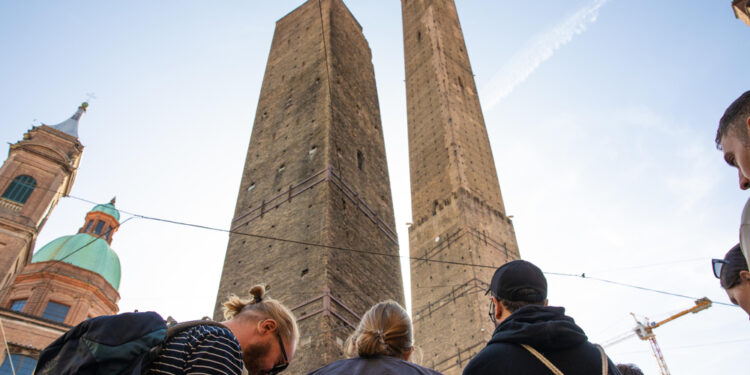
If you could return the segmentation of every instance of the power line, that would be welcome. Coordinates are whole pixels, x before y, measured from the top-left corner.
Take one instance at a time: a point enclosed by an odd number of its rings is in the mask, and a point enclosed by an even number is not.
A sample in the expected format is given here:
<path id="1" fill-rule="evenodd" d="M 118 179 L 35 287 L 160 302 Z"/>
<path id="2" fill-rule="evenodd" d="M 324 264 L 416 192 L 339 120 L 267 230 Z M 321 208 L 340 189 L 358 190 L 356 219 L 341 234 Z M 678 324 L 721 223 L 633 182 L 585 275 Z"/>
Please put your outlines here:
<path id="1" fill-rule="evenodd" d="M 696 262 L 701 261 L 706 261 L 706 257 L 696 257 L 698 258 L 693 258 L 655 263 L 643 265 L 637 265 L 621 267 L 605 269 L 601 269 L 592 271 L 592 273 L 606 272 L 626 270 L 647 268 L 684 263 Z"/>
<path id="2" fill-rule="evenodd" d="M 396 254 L 390 254 L 373 251 L 321 244 L 304 241 L 288 239 L 264 235 L 240 232 L 226 229 L 154 217 L 139 214 L 120 210 L 122 212 L 137 218 L 196 228 L 262 239 L 330 249 L 344 251 L 381 256 L 409 259 L 415 261 L 421 261 L 480 268 L 496 269 L 500 266 L 478 264 L 455 261 L 441 260 L 420 257 L 404 256 Z M 616 285 L 667 295 L 694 300 L 700 298 L 629 284 L 588 276 L 584 273 L 580 274 L 563 273 L 555 272 L 543 272 L 548 275 L 570 277 L 588 279 Z M 712 302 L 715 304 L 733 307 L 737 307 L 736 305 L 720 302 Z M 70 198 L 79 200 L 90 203 L 93 202 L 70 195 Z"/>
<path id="3" fill-rule="evenodd" d="M 379 252 L 335 246 L 263 235 L 241 232 L 220 228 L 149 216 L 123 210 L 118 208 L 118 211 L 133 216 L 127 219 L 137 218 L 196 228 L 262 239 L 330 249 L 344 251 L 348 251 L 365 254 L 408 259 L 415 261 L 421 261 L 445 264 L 490 269 L 495 269 L 500 266 L 478 264 L 455 261 L 441 260 L 419 257 L 404 256 L 396 254 L 379 253 Z M 585 273 L 577 274 L 553 272 L 546 271 L 545 274 L 549 275 L 579 278 L 594 280 L 615 285 L 683 298 L 694 300 L 699 298 L 690 296 L 615 281 L 589 276 Z M 61 197 L 64 198 L 69 198 L 96 205 L 101 204 L 91 200 L 71 195 Z M 715 304 L 733 307 L 737 307 L 736 305 L 720 302 L 712 302 Z M 60 195 L 59 191 L 40 187 L 36 187 L 49 191 L 55 192 Z M 638 267 L 647 267 L 655 265 L 637 266 Z M 693 261 L 691 259 L 676 262 Z"/>

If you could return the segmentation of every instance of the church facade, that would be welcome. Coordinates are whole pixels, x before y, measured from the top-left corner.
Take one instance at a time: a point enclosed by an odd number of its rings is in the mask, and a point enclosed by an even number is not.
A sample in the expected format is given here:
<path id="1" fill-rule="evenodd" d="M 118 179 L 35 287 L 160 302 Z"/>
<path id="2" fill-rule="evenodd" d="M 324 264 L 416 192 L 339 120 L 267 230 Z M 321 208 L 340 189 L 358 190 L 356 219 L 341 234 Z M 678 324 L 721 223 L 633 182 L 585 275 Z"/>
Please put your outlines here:
<path id="1" fill-rule="evenodd" d="M 43 246 L 32 255 L 35 239 L 60 197 L 69 195 L 78 167 L 83 147 L 78 139 L 78 123 L 87 106 L 85 102 L 70 119 L 53 126 L 43 125 L 30 129 L 19 142 L 11 145 L 9 157 L 0 169 L 0 263 L 3 279 L 0 289 L 0 330 L 3 339 L 0 345 L 0 374 L 31 374 L 41 350 L 73 326 L 90 317 L 118 313 L 120 273 L 119 257 L 110 247 L 113 235 L 119 226 L 119 212 L 114 206 L 114 198 L 110 203 L 97 205 L 87 214 L 77 234 L 60 237 Z"/>

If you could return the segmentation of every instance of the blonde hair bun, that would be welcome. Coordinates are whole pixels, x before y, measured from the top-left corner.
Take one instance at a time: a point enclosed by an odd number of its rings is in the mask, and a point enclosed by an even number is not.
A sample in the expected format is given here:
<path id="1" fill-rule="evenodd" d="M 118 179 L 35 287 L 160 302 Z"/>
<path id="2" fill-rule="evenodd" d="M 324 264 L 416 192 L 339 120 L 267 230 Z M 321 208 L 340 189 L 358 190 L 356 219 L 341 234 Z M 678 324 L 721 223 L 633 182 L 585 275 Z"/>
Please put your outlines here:
<path id="1" fill-rule="evenodd" d="M 251 288 L 250 293 L 253 297 L 253 302 L 255 303 L 262 302 L 263 300 L 263 296 L 265 295 L 266 289 L 264 285 L 255 285 L 255 286 Z"/>
<path id="2" fill-rule="evenodd" d="M 413 342 L 412 323 L 406 311 L 396 301 L 388 300 L 379 303 L 370 308 L 363 316 L 357 329 L 347 340 L 345 347 L 348 356 L 358 356 L 362 357 L 380 355 L 396 357 L 401 357 L 412 350 Z"/>

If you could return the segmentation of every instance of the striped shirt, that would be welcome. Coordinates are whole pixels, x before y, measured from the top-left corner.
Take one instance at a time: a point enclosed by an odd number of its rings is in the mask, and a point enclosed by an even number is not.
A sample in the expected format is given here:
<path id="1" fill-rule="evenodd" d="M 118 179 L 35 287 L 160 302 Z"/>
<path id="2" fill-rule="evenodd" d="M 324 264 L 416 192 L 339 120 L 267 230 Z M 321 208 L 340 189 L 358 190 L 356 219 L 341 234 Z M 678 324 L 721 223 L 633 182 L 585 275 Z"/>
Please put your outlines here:
<path id="1" fill-rule="evenodd" d="M 150 375 L 164 374 L 175 375 L 189 374 L 194 375 L 202 374 L 213 375 L 240 375 L 242 371 L 242 358 L 240 345 L 235 337 L 229 329 L 223 327 L 204 325 L 198 325 L 178 334 L 168 341 L 163 351 L 154 361 L 146 373 Z"/>

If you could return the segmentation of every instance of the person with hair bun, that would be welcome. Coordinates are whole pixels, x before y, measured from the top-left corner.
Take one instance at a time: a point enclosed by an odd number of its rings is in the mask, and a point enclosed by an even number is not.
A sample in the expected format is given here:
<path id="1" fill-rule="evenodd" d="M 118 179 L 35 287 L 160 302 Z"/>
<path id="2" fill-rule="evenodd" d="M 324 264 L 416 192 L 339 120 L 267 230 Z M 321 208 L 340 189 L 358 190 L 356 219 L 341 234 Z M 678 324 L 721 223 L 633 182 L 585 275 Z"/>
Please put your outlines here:
<path id="1" fill-rule="evenodd" d="M 413 338 L 413 330 L 411 320 L 405 310 L 396 301 L 388 300 L 375 305 L 366 312 L 362 318 L 358 327 L 347 340 L 344 346 L 345 352 L 349 359 L 339 360 L 312 372 L 307 375 L 333 375 L 340 374 L 363 375 L 389 375 L 393 374 L 416 375 L 441 375 L 440 373 L 423 367 L 408 361 L 414 351 Z"/>
<path id="2" fill-rule="evenodd" d="M 299 338 L 299 334 L 295 318 L 292 312 L 279 302 L 265 296 L 265 286 L 259 285 L 251 289 L 252 298 L 246 300 L 233 295 L 223 304 L 225 321 L 220 324 L 212 324 L 198 325 L 181 332 L 165 343 L 165 347 L 146 372 L 148 374 L 165 374 L 180 375 L 184 374 L 237 375 L 245 374 L 252 375 L 277 374 L 285 369 L 294 355 Z"/>

